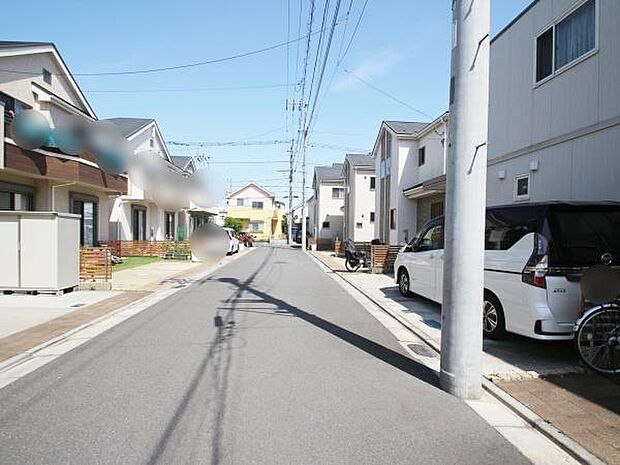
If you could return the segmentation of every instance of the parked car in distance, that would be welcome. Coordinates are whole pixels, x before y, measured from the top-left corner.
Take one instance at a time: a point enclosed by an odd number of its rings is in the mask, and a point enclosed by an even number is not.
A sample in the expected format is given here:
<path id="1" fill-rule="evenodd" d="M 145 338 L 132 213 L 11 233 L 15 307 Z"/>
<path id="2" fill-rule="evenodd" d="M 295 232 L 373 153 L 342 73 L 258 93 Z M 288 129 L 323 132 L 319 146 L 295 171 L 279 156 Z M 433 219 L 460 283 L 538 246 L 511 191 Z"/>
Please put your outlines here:
<path id="1" fill-rule="evenodd" d="M 620 203 L 593 204 L 587 203 L 541 203 L 494 207 L 488 208 L 486 214 L 483 325 L 484 335 L 493 338 L 498 338 L 509 332 L 541 340 L 573 339 L 572 328 L 581 311 L 580 277 L 584 269 L 599 263 L 611 266 L 620 266 Z M 414 293 L 441 303 L 443 286 L 444 218 L 440 217 L 428 222 L 417 237 L 402 249 L 395 262 L 395 278 L 402 295 Z"/>
<path id="2" fill-rule="evenodd" d="M 235 232 L 232 228 L 223 228 L 227 235 L 228 235 L 229 241 L 229 248 L 227 254 L 230 255 L 239 252 L 239 239 L 236 237 Z"/>
<path id="3" fill-rule="evenodd" d="M 252 247 L 253 245 L 253 239 L 251 235 L 245 232 L 241 232 L 240 234 L 239 232 L 239 240 L 244 246 L 248 247 Z"/>
<path id="4" fill-rule="evenodd" d="M 293 231 L 293 241 L 298 244 L 301 244 L 302 242 L 302 232 L 301 228 L 295 228 L 297 229 Z"/>

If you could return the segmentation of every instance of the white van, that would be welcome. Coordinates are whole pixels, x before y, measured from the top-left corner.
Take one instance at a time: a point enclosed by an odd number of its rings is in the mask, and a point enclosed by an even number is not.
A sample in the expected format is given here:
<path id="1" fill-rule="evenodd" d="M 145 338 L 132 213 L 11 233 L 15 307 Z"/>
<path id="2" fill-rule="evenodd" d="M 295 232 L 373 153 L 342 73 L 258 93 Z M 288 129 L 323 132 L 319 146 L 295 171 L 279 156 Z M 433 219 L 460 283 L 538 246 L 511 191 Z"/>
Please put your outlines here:
<path id="1" fill-rule="evenodd" d="M 572 339 L 572 328 L 581 311 L 580 277 L 583 269 L 598 263 L 613 266 L 620 266 L 620 203 L 595 204 L 581 203 L 542 203 L 488 208 L 486 216 L 483 327 L 485 337 L 498 338 L 510 332 L 541 340 L 555 340 Z M 444 220 L 441 216 L 428 222 L 418 236 L 401 250 L 395 262 L 395 278 L 402 295 L 415 293 L 437 302 L 442 303 Z"/>

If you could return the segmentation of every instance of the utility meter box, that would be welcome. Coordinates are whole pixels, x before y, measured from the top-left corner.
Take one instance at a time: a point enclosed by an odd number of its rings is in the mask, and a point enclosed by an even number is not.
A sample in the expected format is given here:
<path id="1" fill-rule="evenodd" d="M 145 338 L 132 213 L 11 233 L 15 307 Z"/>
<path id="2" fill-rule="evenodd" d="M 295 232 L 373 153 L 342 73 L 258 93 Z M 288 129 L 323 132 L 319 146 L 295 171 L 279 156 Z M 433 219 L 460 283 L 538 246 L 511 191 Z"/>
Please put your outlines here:
<path id="1" fill-rule="evenodd" d="M 51 212 L 9 211 L 0 211 L 0 283 L 0 290 L 50 292 L 59 293 L 64 290 L 79 285 L 80 236 L 80 215 Z"/>

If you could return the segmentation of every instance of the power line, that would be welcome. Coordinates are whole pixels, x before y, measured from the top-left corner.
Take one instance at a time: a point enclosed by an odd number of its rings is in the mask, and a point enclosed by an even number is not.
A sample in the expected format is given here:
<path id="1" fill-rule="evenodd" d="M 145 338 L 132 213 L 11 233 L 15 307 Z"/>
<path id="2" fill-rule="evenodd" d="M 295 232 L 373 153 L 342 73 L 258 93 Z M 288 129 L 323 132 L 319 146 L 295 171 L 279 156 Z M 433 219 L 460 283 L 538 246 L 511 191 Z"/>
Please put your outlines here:
<path id="1" fill-rule="evenodd" d="M 207 60 L 196 62 L 164 67 L 150 68 L 121 71 L 93 72 L 89 73 L 73 73 L 69 74 L 61 73 L 52 73 L 57 76 L 81 76 L 88 77 L 107 76 L 134 75 L 156 73 L 185 69 L 207 65 L 220 63 L 263 53 L 283 47 L 310 38 L 315 35 L 323 32 L 322 30 L 314 31 L 309 30 L 308 34 L 293 39 L 257 49 L 238 53 L 233 55 Z M 13 70 L 7 69 L 0 69 L 0 71 L 15 74 L 40 75 L 40 71 Z"/>
<path id="2" fill-rule="evenodd" d="M 196 87 L 194 88 L 173 88 L 151 89 L 100 89 L 84 90 L 88 93 L 152 93 L 175 92 L 186 92 L 209 91 L 245 90 L 280 88 L 290 87 L 290 85 L 284 84 L 267 84 L 263 85 L 231 86 Z"/>
<path id="3" fill-rule="evenodd" d="M 418 109 L 389 93 L 377 87 L 348 69 L 343 70 L 350 75 L 364 84 L 385 96 L 400 104 L 405 106 L 414 111 L 432 120 L 436 118 L 423 111 Z"/>
<path id="4" fill-rule="evenodd" d="M 341 57 L 340 58 L 339 56 L 338 65 L 343 61 L 347 54 L 355 37 L 365 11 L 368 3 L 368 0 L 366 0 L 363 6 L 355 26 L 352 34 L 345 50 Z"/>
<path id="5" fill-rule="evenodd" d="M 307 124 L 307 129 L 311 128 L 311 124 L 315 113 L 316 106 L 324 76 L 325 71 L 328 60 L 334 33 L 337 22 L 339 9 L 341 0 L 337 0 L 332 23 L 326 47 L 323 61 L 315 94 Z"/>
<path id="6" fill-rule="evenodd" d="M 167 140 L 167 144 L 175 146 L 192 147 L 192 146 L 199 147 L 211 147 L 234 146 L 268 145 L 277 145 L 286 144 L 289 142 L 285 140 L 239 140 L 235 141 L 231 141 L 217 142 L 213 141 L 197 142 L 168 141 Z"/>

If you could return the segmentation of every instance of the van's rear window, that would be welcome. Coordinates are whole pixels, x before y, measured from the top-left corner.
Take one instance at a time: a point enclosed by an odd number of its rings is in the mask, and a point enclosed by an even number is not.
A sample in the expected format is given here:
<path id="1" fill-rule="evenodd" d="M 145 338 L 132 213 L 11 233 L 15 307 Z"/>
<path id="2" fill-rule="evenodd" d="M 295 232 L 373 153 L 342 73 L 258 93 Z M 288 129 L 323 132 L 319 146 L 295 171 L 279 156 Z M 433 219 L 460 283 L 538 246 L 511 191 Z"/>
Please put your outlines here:
<path id="1" fill-rule="evenodd" d="M 550 208 L 548 219 L 551 232 L 549 257 L 551 266 L 590 266 L 602 262 L 603 254 L 611 254 L 614 265 L 620 265 L 620 206 L 594 206 L 588 207 L 562 206 Z"/>
<path id="2" fill-rule="evenodd" d="M 525 235 L 529 233 L 538 231 L 539 220 L 542 209 L 541 207 L 529 206 L 523 207 L 494 208 L 487 210 L 485 230 L 485 250 L 506 250 L 510 248 Z"/>

